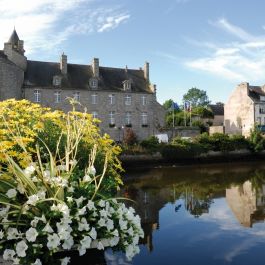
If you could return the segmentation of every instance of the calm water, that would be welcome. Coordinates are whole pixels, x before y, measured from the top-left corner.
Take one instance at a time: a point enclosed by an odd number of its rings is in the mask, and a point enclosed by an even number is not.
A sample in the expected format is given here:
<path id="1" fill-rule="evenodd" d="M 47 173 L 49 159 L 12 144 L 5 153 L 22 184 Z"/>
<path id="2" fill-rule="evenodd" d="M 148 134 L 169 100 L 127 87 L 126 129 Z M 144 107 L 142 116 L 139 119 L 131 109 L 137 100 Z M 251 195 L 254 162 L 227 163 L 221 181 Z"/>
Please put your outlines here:
<path id="1" fill-rule="evenodd" d="M 135 208 L 140 215 L 145 233 L 145 237 L 140 246 L 141 252 L 129 262 L 122 254 L 105 251 L 106 264 L 111 265 L 127 265 L 131 264 L 140 265 L 165 265 L 178 264 L 183 265 L 218 264 L 265 265 L 265 165 L 260 164 L 236 165 L 230 164 L 198 167 L 164 168 L 158 168 L 150 170 L 131 173 L 127 175 L 124 188 L 122 192 L 123 196 L 136 200 Z"/>

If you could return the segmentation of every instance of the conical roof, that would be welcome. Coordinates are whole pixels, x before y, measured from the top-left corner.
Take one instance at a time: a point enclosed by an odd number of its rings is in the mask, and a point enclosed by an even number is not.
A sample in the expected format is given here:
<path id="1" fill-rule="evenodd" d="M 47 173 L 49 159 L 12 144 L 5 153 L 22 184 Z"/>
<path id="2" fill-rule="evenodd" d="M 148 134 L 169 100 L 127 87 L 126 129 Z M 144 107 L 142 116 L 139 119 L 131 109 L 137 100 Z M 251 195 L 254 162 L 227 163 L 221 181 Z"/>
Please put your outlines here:
<path id="1" fill-rule="evenodd" d="M 14 29 L 9 39 L 8 43 L 14 44 L 13 45 L 18 43 L 19 39 L 18 35 L 15 29 Z"/>

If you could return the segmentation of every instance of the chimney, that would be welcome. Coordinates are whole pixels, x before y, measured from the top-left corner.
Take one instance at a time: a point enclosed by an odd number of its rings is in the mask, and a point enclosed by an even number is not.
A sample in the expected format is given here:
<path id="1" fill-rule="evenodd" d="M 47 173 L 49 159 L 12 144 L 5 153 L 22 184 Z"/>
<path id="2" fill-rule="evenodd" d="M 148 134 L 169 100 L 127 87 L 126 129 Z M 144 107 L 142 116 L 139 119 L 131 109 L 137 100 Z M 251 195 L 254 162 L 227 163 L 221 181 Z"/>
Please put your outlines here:
<path id="1" fill-rule="evenodd" d="M 62 74 L 65 75 L 67 74 L 67 55 L 65 55 L 64 52 L 61 56 L 60 61 L 60 69 Z"/>
<path id="2" fill-rule="evenodd" d="M 144 77 L 149 83 L 149 63 L 147 62 L 145 62 L 144 69 Z"/>
<path id="3" fill-rule="evenodd" d="M 99 59 L 97 58 L 93 58 L 92 65 L 92 69 L 94 77 L 98 78 L 99 76 Z"/>

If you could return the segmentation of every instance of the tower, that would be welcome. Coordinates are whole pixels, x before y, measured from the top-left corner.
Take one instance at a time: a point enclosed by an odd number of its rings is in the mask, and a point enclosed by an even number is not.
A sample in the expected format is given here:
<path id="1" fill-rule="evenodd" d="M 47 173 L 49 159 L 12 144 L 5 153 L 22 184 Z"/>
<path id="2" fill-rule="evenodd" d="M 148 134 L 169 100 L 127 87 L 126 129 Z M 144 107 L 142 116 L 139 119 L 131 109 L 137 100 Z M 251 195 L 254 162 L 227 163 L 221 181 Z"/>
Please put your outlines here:
<path id="1" fill-rule="evenodd" d="M 24 41 L 19 39 L 18 35 L 15 29 L 14 29 L 8 41 L 4 45 L 4 53 L 8 58 L 11 61 L 24 71 L 26 70 L 27 64 L 27 59 L 24 55 L 25 50 L 24 49 Z"/>

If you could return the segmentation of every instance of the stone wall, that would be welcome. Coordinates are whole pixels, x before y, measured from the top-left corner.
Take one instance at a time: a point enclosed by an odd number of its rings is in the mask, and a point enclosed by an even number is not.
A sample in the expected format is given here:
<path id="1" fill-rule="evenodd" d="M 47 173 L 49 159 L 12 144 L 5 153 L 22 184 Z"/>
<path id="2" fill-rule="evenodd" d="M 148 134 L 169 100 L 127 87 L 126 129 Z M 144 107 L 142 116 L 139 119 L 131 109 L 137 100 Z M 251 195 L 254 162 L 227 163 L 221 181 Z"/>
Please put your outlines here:
<path id="1" fill-rule="evenodd" d="M 164 126 L 165 116 L 165 111 L 161 105 L 155 100 L 155 94 L 147 93 L 136 93 L 111 91 L 89 90 L 79 90 L 81 106 L 78 107 L 80 111 L 83 111 L 85 107 L 89 113 L 96 112 L 98 113 L 98 117 L 101 121 L 100 126 L 102 133 L 108 133 L 111 137 L 117 141 L 121 141 L 123 140 L 126 128 L 125 117 L 126 112 L 131 112 L 131 128 L 136 134 L 138 139 L 141 140 L 158 133 L 160 127 Z M 50 89 L 36 88 L 25 88 L 25 98 L 34 102 L 34 90 L 39 89 L 41 93 L 41 100 L 40 104 L 55 109 L 59 109 L 67 112 L 71 107 L 68 102 L 67 98 L 72 97 L 77 90 L 62 90 L 51 87 Z M 114 128 L 109 126 L 109 112 L 114 110 L 115 124 Z M 147 127 L 142 127 L 141 118 L 141 112 L 147 112 Z M 55 97 L 54 93 L 57 91 L 61 91 L 61 103 L 55 103 Z M 131 105 L 125 105 L 125 96 L 131 96 Z M 109 95 L 114 95 L 115 99 L 113 104 L 110 103 Z M 92 101 L 92 95 L 96 95 L 97 100 L 95 105 Z M 142 100 L 142 96 L 146 96 L 146 105 L 143 105 Z"/>
<path id="2" fill-rule="evenodd" d="M 225 133 L 230 134 L 241 134 L 245 136 L 249 136 L 250 130 L 254 124 L 254 104 L 248 95 L 248 91 L 249 83 L 243 83 L 238 85 L 229 98 L 228 102 L 224 107 L 224 115 Z"/>
<path id="3" fill-rule="evenodd" d="M 215 133 L 224 133 L 225 132 L 224 127 L 225 126 L 210 126 L 209 129 L 209 134 L 211 135 Z"/>
<path id="4" fill-rule="evenodd" d="M 9 61 L 5 58 L 0 56 L 0 96 L 1 100 L 3 100 L 11 98 L 21 99 L 22 94 L 21 89 L 23 83 L 24 75 L 24 74 L 23 70 L 16 66 L 16 65 Z"/>

